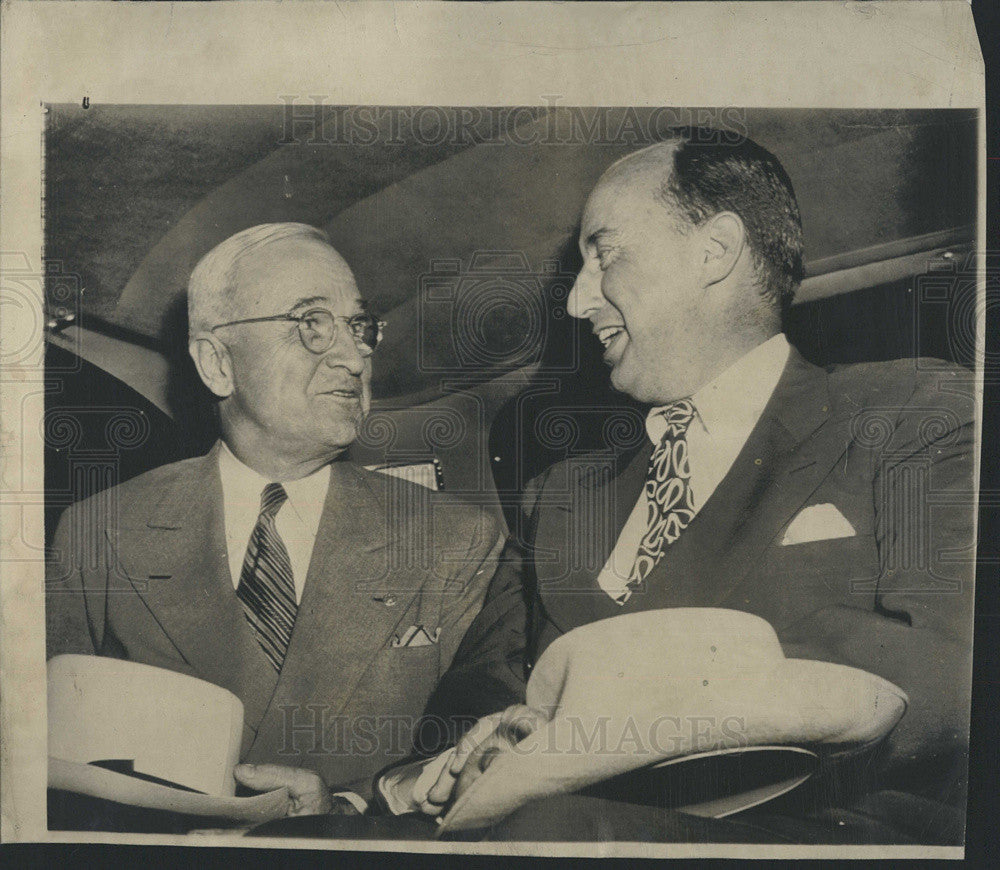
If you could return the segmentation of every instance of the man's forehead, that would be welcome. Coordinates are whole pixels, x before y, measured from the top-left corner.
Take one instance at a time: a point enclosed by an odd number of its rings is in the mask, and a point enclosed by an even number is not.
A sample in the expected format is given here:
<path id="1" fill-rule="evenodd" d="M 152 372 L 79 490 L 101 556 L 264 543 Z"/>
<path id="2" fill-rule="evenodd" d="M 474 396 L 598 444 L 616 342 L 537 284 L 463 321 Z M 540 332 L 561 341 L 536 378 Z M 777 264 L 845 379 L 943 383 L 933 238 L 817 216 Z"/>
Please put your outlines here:
<path id="1" fill-rule="evenodd" d="M 332 247 L 318 240 L 304 239 L 282 239 L 249 254 L 240 262 L 236 280 L 238 294 L 256 300 L 262 297 L 269 302 L 280 302 L 286 310 L 306 303 L 334 305 L 353 305 L 359 301 L 355 279 L 348 265 Z"/>
<path id="2" fill-rule="evenodd" d="M 658 206 L 657 197 L 669 170 L 661 161 L 641 160 L 637 158 L 613 166 L 601 177 L 587 201 L 581 223 L 581 238 L 585 243 L 595 233 L 614 231 L 654 206 Z"/>

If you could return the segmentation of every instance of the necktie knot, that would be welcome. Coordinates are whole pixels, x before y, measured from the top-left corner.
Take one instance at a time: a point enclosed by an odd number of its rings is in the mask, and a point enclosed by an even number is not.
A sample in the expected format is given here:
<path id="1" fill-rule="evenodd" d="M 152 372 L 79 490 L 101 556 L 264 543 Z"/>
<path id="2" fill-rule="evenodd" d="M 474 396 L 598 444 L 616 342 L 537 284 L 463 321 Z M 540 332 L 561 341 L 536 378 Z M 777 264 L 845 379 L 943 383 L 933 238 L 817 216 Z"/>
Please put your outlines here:
<path id="1" fill-rule="evenodd" d="M 670 404 L 662 409 L 661 413 L 666 423 L 666 428 L 663 439 L 682 437 L 686 432 L 696 413 L 696 409 L 690 399 L 682 399 Z"/>
<path id="2" fill-rule="evenodd" d="M 280 483 L 269 483 L 264 488 L 261 496 L 260 509 L 260 516 L 263 518 L 274 518 L 282 506 L 288 498 L 287 493 L 284 488 Z"/>

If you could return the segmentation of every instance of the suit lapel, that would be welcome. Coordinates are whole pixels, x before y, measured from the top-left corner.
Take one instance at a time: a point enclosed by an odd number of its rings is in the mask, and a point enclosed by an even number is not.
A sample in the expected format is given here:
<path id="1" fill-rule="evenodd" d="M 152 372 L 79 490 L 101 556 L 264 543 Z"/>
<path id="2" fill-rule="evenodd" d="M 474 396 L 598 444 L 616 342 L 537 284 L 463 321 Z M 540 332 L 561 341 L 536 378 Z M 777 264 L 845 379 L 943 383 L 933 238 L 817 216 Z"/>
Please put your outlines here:
<path id="1" fill-rule="evenodd" d="M 225 537 L 221 481 L 218 473 L 217 446 L 204 457 L 186 463 L 144 520 L 131 525 L 124 519 L 115 549 L 133 587 L 176 650 L 197 676 L 231 691 L 243 700 L 245 724 L 255 729 L 273 689 L 276 677 L 248 626 L 230 577 Z"/>
<path id="2" fill-rule="evenodd" d="M 540 503 L 535 538 L 535 567 L 539 593 L 542 598 L 547 616 L 562 631 L 595 620 L 597 613 L 609 599 L 596 583 L 597 576 L 609 557 L 643 487 L 652 446 L 648 441 L 637 451 L 614 455 L 599 455 L 568 461 L 563 468 L 566 478 L 558 481 L 547 480 Z"/>
<path id="3" fill-rule="evenodd" d="M 833 417 L 825 371 L 806 362 L 793 350 L 786 368 L 760 418 L 731 468 L 696 518 L 648 578 L 645 589 L 631 598 L 624 611 L 683 606 L 721 606 L 728 603 L 739 609 L 754 609 L 753 600 L 730 600 L 744 577 L 753 570 L 767 547 L 812 494 L 848 447 L 843 429 Z"/>
<path id="4" fill-rule="evenodd" d="M 845 451 L 848 443 L 843 421 L 833 418 L 825 371 L 806 362 L 793 348 L 787 365 L 759 420 L 727 474 L 688 527 L 649 576 L 644 589 L 634 595 L 623 608 L 613 602 L 595 583 L 603 561 L 597 568 L 572 574 L 571 594 L 561 595 L 545 582 L 545 572 L 539 571 L 539 590 L 547 614 L 560 630 L 630 611 L 679 606 L 718 606 L 726 601 L 780 531 L 815 490 Z M 619 532 L 641 492 L 650 446 L 596 494 L 616 506 Z M 583 521 L 583 517 L 563 519 L 558 525 L 552 511 L 538 520 L 541 540 L 551 541 L 559 526 L 570 528 Z M 573 494 L 566 500 L 569 513 L 584 503 Z"/>
<path id="5" fill-rule="evenodd" d="M 373 479 L 347 460 L 331 465 L 331 480 L 290 644 L 278 683 L 258 733 L 257 744 L 263 747 L 281 746 L 289 708 L 300 722 L 316 714 L 303 708 L 306 702 L 322 704 L 324 715 L 337 715 L 349 701 L 376 652 L 388 646 L 392 634 L 406 614 L 410 603 L 421 587 L 424 575 L 407 570 L 405 557 L 413 564 L 420 561 L 393 532 L 407 528 L 410 518 L 388 513 L 387 503 L 376 494 L 388 478 Z M 394 542 L 399 543 L 403 552 L 395 553 Z"/>

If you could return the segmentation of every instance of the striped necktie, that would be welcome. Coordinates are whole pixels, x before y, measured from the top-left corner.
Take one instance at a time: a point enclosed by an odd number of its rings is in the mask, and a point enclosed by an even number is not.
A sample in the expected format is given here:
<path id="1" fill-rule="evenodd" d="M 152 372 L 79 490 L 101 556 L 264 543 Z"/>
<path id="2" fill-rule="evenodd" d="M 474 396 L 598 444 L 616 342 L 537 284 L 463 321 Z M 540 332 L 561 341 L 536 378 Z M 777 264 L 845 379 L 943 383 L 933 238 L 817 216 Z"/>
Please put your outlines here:
<path id="1" fill-rule="evenodd" d="M 236 593 L 243 605 L 245 615 L 263 650 L 275 669 L 280 671 L 289 644 L 297 608 L 292 569 L 287 549 L 276 528 L 276 515 L 288 497 L 281 484 L 271 482 L 263 489 L 259 516 L 250 538 Z"/>
<path id="2" fill-rule="evenodd" d="M 675 542 L 694 517 L 693 493 L 691 489 L 687 439 L 687 430 L 695 414 L 695 407 L 686 398 L 667 406 L 662 412 L 667 424 L 665 433 L 650 458 L 644 492 L 647 502 L 647 530 L 643 537 L 627 582 L 625 591 L 614 600 L 622 606 L 642 584 L 651 571 L 662 559 L 668 547 Z"/>

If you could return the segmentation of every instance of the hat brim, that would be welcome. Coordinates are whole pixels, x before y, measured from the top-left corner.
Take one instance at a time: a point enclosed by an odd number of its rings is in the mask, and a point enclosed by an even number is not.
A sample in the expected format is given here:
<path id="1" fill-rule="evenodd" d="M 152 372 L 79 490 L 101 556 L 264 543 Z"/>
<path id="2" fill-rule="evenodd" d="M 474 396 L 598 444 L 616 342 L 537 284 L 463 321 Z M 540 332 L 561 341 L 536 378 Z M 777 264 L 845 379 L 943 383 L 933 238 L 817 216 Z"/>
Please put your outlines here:
<path id="1" fill-rule="evenodd" d="M 285 817 L 290 800 L 287 788 L 283 788 L 251 797 L 219 796 L 173 788 L 88 764 L 64 760 L 50 756 L 48 760 L 48 787 L 112 801 L 130 806 L 204 817 L 223 818 L 240 823 L 253 825 Z"/>
<path id="2" fill-rule="evenodd" d="M 700 757 L 718 756 L 755 748 L 806 748 L 817 753 L 865 747 L 884 738 L 904 714 L 907 702 L 905 693 L 888 681 L 860 670 L 825 662 L 787 659 L 762 669 L 757 679 L 745 674 L 739 681 L 736 693 L 723 691 L 724 698 L 706 688 L 703 693 L 683 687 L 687 680 L 671 680 L 667 687 L 677 704 L 666 703 L 658 711 L 656 698 L 644 693 L 630 709 L 613 711 L 607 718 L 612 732 L 609 744 L 620 748 L 598 753 L 576 750 L 581 718 L 592 723 L 606 710 L 582 712 L 574 707 L 557 710 L 550 722 L 495 759 L 488 768 L 457 800 L 445 817 L 437 833 L 490 826 L 533 800 L 577 791 L 613 777 L 670 760 L 677 763 Z M 743 719 L 744 731 L 731 737 L 714 731 L 706 741 L 692 740 L 690 735 L 668 747 L 648 745 L 641 751 L 622 751 L 629 729 L 639 725 L 639 732 L 655 721 L 658 712 L 680 713 L 686 725 L 702 717 L 716 723 L 730 713 Z M 721 803 L 719 816 L 745 809 L 787 792 L 808 778 L 807 774 L 786 787 L 779 787 Z M 703 809 L 698 815 L 714 814 Z"/>

